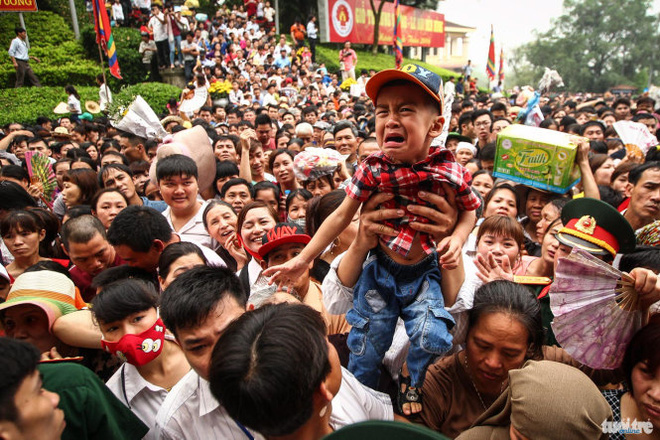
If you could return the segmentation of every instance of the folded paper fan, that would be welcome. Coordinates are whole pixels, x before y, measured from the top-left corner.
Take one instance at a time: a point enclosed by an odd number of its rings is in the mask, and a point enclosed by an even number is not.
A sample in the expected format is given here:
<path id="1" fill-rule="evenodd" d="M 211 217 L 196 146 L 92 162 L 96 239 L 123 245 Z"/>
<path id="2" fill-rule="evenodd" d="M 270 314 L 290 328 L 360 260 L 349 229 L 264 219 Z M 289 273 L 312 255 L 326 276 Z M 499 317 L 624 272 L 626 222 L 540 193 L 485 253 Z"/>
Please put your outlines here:
<path id="1" fill-rule="evenodd" d="M 596 369 L 614 369 L 620 366 L 628 343 L 642 324 L 642 315 L 637 292 L 633 289 L 634 281 L 631 277 L 584 251 L 575 248 L 568 257 L 559 260 L 554 281 L 550 289 L 550 305 L 554 318 L 552 326 L 556 339 L 571 356 L 583 364 Z"/>
<path id="2" fill-rule="evenodd" d="M 651 134 L 647 127 L 642 123 L 630 121 L 618 121 L 613 124 L 613 126 L 625 146 L 628 154 L 639 161 L 643 161 L 650 148 L 656 146 L 658 142 L 657 138 Z"/>
<path id="3" fill-rule="evenodd" d="M 33 184 L 37 183 L 41 183 L 43 188 L 43 195 L 42 200 L 50 206 L 52 205 L 53 193 L 57 185 L 56 177 L 53 171 L 51 163 L 46 156 L 34 151 L 27 151 L 25 154 L 25 159 L 27 166 L 28 173 Z"/>

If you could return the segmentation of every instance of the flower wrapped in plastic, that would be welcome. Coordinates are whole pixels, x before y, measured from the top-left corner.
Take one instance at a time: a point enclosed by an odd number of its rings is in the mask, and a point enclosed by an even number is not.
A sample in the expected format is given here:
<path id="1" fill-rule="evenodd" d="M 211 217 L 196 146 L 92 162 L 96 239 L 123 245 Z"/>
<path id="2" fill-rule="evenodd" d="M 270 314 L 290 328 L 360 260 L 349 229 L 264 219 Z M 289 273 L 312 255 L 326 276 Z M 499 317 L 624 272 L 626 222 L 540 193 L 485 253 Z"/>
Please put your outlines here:
<path id="1" fill-rule="evenodd" d="M 320 177 L 333 174 L 341 163 L 346 160 L 347 156 L 341 154 L 335 150 L 315 147 L 310 147 L 296 155 L 294 162 L 294 173 L 297 178 L 304 181 L 311 180 L 316 180 Z"/>
<path id="2" fill-rule="evenodd" d="M 161 140 L 168 134 L 163 128 L 157 115 L 145 100 L 138 94 L 131 104 L 126 107 L 120 107 L 115 110 L 114 115 L 111 111 L 111 120 L 114 127 L 118 129 L 149 140 Z"/>

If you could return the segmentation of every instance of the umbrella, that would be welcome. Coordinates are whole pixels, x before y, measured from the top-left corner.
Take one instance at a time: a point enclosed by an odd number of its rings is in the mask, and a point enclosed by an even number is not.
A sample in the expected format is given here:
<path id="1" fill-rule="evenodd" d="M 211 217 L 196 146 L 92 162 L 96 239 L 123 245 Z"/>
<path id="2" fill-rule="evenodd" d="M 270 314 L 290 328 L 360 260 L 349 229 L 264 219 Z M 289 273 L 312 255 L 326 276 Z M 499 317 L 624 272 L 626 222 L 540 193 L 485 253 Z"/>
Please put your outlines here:
<path id="1" fill-rule="evenodd" d="M 550 305 L 554 318 L 552 326 L 556 339 L 569 354 L 578 361 L 592 368 L 599 369 L 614 369 L 620 366 L 627 346 L 633 335 L 642 325 L 642 314 L 637 292 L 633 289 L 634 281 L 631 277 L 583 250 L 575 248 L 568 257 L 560 259 L 556 271 L 555 279 L 550 290 Z"/>

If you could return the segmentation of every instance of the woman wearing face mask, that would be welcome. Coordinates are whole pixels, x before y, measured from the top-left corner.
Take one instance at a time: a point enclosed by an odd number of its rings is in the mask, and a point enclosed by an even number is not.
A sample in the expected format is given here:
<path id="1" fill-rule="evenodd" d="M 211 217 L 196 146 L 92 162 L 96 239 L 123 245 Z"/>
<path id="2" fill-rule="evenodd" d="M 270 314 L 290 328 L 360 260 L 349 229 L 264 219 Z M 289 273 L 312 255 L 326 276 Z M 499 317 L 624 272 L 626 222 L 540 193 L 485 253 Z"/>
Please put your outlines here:
<path id="1" fill-rule="evenodd" d="M 182 351 L 170 336 L 166 336 L 164 326 L 158 312 L 158 295 L 151 284 L 135 279 L 125 279 L 105 286 L 92 302 L 92 312 L 100 327 L 102 338 L 101 344 L 105 350 L 126 360 L 125 364 L 108 380 L 107 385 L 119 400 L 131 409 L 150 429 L 145 439 L 156 439 L 154 430 L 156 415 L 169 391 L 191 369 Z"/>
<path id="2" fill-rule="evenodd" d="M 287 197 L 286 202 L 287 222 L 298 224 L 300 226 L 305 230 L 306 224 L 306 216 L 308 203 L 312 198 L 313 196 L 308 190 L 302 189 L 293 190 Z"/>
<path id="3" fill-rule="evenodd" d="M 211 200 L 207 205 L 203 213 L 203 221 L 205 228 L 211 237 L 221 245 L 216 251 L 218 254 L 232 271 L 239 271 L 246 265 L 249 260 L 248 255 L 238 240 L 236 231 L 237 221 L 237 216 L 232 206 L 224 201 Z"/>

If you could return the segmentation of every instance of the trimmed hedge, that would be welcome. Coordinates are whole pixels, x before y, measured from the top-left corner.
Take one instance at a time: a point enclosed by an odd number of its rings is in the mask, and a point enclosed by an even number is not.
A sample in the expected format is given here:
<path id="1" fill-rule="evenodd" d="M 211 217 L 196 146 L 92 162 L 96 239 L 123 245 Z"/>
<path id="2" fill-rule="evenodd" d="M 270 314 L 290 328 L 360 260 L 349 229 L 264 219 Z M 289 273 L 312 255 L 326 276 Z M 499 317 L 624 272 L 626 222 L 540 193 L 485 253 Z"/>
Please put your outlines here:
<path id="1" fill-rule="evenodd" d="M 395 67 L 394 55 L 379 53 L 375 56 L 369 51 L 360 51 L 353 48 L 357 54 L 358 60 L 356 68 L 356 76 L 359 76 L 360 69 L 373 69 L 377 72 Z M 326 44 L 317 46 L 317 61 L 325 63 L 326 68 L 331 72 L 339 73 L 339 63 L 338 56 L 339 50 L 339 45 Z M 414 63 L 424 67 L 434 72 L 442 77 L 443 81 L 447 81 L 450 76 L 457 76 L 456 72 L 416 60 L 404 58 L 403 64 Z"/>
<path id="2" fill-rule="evenodd" d="M 34 124 L 38 116 L 46 116 L 52 118 L 59 117 L 51 112 L 59 102 L 66 102 L 67 96 L 62 87 L 43 87 L 39 88 L 29 87 L 24 87 L 17 89 L 0 89 L 0 106 L 3 110 L 0 114 L 0 125 L 16 122 L 27 124 Z M 117 97 L 140 95 L 148 102 L 157 113 L 164 112 L 167 101 L 171 98 L 178 98 L 181 90 L 177 87 L 160 83 L 145 83 L 125 87 L 119 91 L 112 90 Z M 83 106 L 85 101 L 89 100 L 98 102 L 98 87 L 75 86 L 80 95 Z"/>
<path id="3" fill-rule="evenodd" d="M 42 63 L 31 62 L 32 68 L 43 86 L 63 86 L 70 84 L 94 85 L 96 75 L 102 71 L 96 62 L 85 59 L 84 51 L 79 42 L 74 39 L 73 33 L 64 19 L 55 13 L 44 11 L 24 15 L 31 45 L 30 54 L 40 59 Z M 0 46 L 7 49 L 15 35 L 13 31 L 14 27 L 18 25 L 18 17 L 14 14 L 1 14 L 0 19 Z M 15 72 L 9 56 L 6 50 L 1 50 L 0 55 L 0 87 L 13 87 L 15 83 Z"/>

